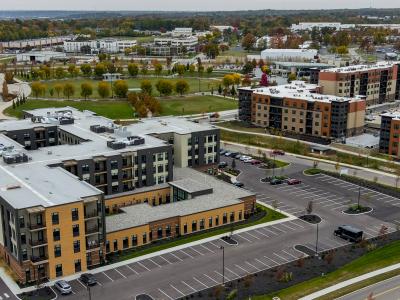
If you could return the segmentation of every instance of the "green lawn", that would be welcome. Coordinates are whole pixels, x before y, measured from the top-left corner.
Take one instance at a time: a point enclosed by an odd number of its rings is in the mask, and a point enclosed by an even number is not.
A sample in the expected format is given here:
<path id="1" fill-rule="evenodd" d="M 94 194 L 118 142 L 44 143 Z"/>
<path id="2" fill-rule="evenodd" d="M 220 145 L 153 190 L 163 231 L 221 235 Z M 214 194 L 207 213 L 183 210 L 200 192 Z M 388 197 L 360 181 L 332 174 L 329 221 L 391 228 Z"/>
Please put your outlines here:
<path id="1" fill-rule="evenodd" d="M 223 228 L 217 228 L 213 230 L 199 234 L 184 236 L 180 238 L 175 239 L 170 242 L 163 244 L 151 246 L 152 247 L 137 250 L 121 254 L 117 260 L 121 261 L 144 255 L 155 252 L 185 244 L 217 235 L 227 233 L 231 231 L 231 227 L 230 226 Z M 257 208 L 265 211 L 266 212 L 265 216 L 255 221 L 246 223 L 240 225 L 236 225 L 233 230 L 236 230 L 256 225 L 278 220 L 286 217 L 286 216 L 278 212 L 261 205 L 257 204 Z"/>
<path id="2" fill-rule="evenodd" d="M 269 300 L 276 296 L 286 300 L 294 300 L 310 294 L 317 291 L 341 282 L 361 275 L 385 267 L 398 263 L 400 259 L 400 241 L 396 241 L 385 246 L 370 252 L 333 272 L 328 274 L 323 277 L 319 277 L 293 286 L 272 294 L 252 297 L 253 300 Z M 323 298 L 326 299 L 334 299 L 332 298 Z"/>
<path id="3" fill-rule="evenodd" d="M 40 108 L 53 107 L 61 107 L 70 106 L 76 108 L 80 110 L 90 110 L 100 115 L 113 119 L 128 119 L 133 117 L 133 110 L 131 106 L 128 102 L 124 101 L 70 101 L 32 100 L 28 100 L 25 104 L 21 105 L 15 109 L 11 107 L 7 108 L 4 112 L 8 115 L 17 117 L 21 118 L 23 114 L 23 110 L 28 110 Z"/>
<path id="4" fill-rule="evenodd" d="M 235 130 L 239 130 L 249 132 L 261 133 L 265 133 L 265 129 L 264 128 L 256 127 L 252 127 L 246 126 L 243 122 L 239 121 L 228 121 L 219 123 L 218 122 L 218 126 L 226 128 Z"/>
<path id="5" fill-rule="evenodd" d="M 63 84 L 70 83 L 74 86 L 75 90 L 75 94 L 69 98 L 74 99 L 82 99 L 80 94 L 81 88 L 81 84 L 84 82 L 88 82 L 92 84 L 93 90 L 93 95 L 89 98 L 100 98 L 97 92 L 97 86 L 100 81 L 98 80 L 80 78 L 78 79 L 73 79 L 69 78 L 69 79 L 46 81 L 43 82 L 47 87 L 46 93 L 44 97 L 49 98 L 65 98 L 61 91 L 60 95 L 58 95 L 54 92 L 53 97 L 49 93 L 49 89 L 54 87 L 57 84 Z M 183 79 L 187 81 L 190 88 L 189 93 L 193 93 L 201 91 L 203 92 L 208 91 L 213 87 L 215 92 L 218 89 L 219 81 L 209 79 L 205 77 L 203 79 L 199 80 L 195 78 L 185 77 Z M 181 78 L 161 78 L 150 77 L 146 78 L 132 78 L 126 79 L 129 88 L 135 89 L 136 88 L 140 88 L 141 81 L 145 79 L 151 81 L 153 85 L 153 96 L 158 96 L 159 95 L 155 87 L 156 83 L 161 79 L 165 79 L 170 81 L 174 84 Z M 198 87 L 200 82 L 200 88 Z"/>
<path id="6" fill-rule="evenodd" d="M 178 115 L 195 114 L 228 110 L 235 109 L 237 108 L 237 101 L 220 97 L 212 96 L 190 96 L 188 97 L 181 97 L 170 99 L 161 100 L 162 115 Z"/>

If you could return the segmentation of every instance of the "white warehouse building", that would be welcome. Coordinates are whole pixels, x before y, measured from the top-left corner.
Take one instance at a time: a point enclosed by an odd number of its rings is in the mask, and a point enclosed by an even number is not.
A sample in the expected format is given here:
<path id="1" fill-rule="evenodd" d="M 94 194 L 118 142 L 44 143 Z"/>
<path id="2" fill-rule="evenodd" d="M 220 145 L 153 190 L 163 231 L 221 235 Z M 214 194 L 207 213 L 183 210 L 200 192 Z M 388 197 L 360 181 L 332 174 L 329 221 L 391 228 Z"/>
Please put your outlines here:
<path id="1" fill-rule="evenodd" d="M 300 60 L 301 61 L 314 59 L 318 54 L 318 51 L 314 49 L 266 49 L 262 51 L 261 52 L 261 59 L 265 60 L 288 61 L 292 61 L 292 60 L 296 61 Z"/>
<path id="2" fill-rule="evenodd" d="M 66 58 L 66 54 L 62 52 L 46 51 L 29 51 L 31 52 L 22 53 L 18 53 L 16 56 L 17 62 L 37 62 L 41 63 L 48 62 L 52 60 L 60 59 L 64 59 Z"/>

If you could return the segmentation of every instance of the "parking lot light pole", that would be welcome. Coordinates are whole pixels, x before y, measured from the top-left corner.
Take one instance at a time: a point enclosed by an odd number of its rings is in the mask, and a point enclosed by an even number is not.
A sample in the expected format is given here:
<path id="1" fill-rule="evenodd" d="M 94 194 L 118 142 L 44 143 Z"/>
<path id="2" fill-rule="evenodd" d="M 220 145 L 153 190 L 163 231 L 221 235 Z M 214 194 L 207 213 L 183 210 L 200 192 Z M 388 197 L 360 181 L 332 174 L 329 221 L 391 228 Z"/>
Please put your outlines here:
<path id="1" fill-rule="evenodd" d="M 226 285 L 225 284 L 225 259 L 224 248 L 225 250 L 224 246 L 220 246 L 220 248 L 222 251 L 222 286 Z"/>
<path id="2" fill-rule="evenodd" d="M 318 247 L 319 231 L 319 223 L 317 223 L 316 239 L 315 252 L 315 256 L 318 256 Z"/>
<path id="3" fill-rule="evenodd" d="M 91 300 L 91 292 L 90 285 L 88 284 L 86 284 L 87 290 L 88 290 L 89 300 Z"/>
<path id="4" fill-rule="evenodd" d="M 357 205 L 357 209 L 361 208 L 360 207 L 360 203 L 361 193 L 361 186 L 359 186 L 358 195 Z"/>

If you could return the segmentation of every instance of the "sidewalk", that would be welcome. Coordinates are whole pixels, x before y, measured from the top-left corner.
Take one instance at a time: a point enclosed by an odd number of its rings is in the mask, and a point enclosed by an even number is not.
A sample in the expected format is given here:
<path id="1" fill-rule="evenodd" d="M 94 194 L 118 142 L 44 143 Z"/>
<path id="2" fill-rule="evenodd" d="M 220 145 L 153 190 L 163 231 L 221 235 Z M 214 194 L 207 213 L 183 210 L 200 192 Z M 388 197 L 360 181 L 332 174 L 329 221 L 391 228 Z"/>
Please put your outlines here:
<path id="1" fill-rule="evenodd" d="M 307 296 L 301 298 L 298 300 L 311 300 L 328 294 L 335 291 L 339 290 L 348 286 L 371 278 L 400 268 L 400 263 L 393 265 L 368 273 L 359 276 L 345 281 L 311 294 Z"/>

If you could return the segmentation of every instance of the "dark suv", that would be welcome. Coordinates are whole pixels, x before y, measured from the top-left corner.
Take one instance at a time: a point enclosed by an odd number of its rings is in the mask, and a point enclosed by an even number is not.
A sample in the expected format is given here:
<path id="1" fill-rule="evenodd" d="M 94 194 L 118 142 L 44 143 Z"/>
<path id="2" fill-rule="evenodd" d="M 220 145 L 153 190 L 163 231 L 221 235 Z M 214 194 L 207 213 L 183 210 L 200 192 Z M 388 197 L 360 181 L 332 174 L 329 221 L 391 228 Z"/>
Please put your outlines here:
<path id="1" fill-rule="evenodd" d="M 80 279 L 82 282 L 83 283 L 88 286 L 96 285 L 97 283 L 97 281 L 93 274 L 89 273 L 83 273 L 82 275 L 81 273 Z"/>

